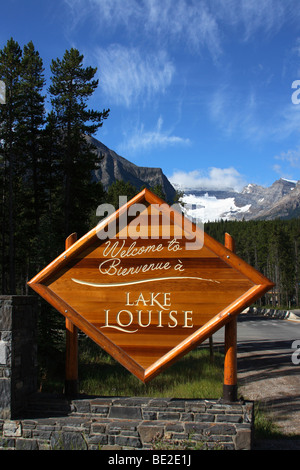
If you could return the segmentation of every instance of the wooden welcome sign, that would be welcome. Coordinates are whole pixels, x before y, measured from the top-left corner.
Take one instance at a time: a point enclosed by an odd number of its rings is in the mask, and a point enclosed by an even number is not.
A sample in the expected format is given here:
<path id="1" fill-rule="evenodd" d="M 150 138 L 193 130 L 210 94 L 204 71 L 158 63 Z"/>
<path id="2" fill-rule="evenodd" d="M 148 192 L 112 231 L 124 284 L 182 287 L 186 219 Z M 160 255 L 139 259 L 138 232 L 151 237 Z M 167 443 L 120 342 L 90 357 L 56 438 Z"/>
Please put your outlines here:
<path id="1" fill-rule="evenodd" d="M 68 319 L 143 382 L 147 382 L 169 365 L 210 336 L 272 287 L 272 283 L 229 250 L 206 234 L 179 212 L 146 189 L 105 219 L 96 227 L 76 242 L 29 282 L 30 286 Z"/>

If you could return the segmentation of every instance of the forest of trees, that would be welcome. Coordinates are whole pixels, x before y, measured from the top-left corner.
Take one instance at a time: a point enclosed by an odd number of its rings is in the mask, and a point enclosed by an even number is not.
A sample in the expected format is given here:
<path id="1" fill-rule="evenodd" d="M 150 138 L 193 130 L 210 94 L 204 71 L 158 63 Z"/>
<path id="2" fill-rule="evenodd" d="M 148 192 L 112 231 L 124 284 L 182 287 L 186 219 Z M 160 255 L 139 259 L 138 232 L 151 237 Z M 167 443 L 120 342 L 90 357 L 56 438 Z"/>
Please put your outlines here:
<path id="1" fill-rule="evenodd" d="M 97 223 L 95 216 L 98 205 L 106 201 L 117 207 L 118 195 L 133 196 L 139 191 L 128 183 L 116 182 L 105 192 L 101 184 L 92 181 L 91 174 L 98 164 L 96 154 L 85 139 L 84 135 L 94 135 L 109 116 L 110 109 L 100 111 L 88 109 L 88 101 L 98 86 L 98 82 L 95 78 L 97 68 L 83 67 L 83 57 L 76 48 L 66 51 L 62 59 L 53 59 L 51 65 L 51 83 L 46 91 L 43 62 L 32 41 L 22 48 L 12 37 L 0 52 L 0 80 L 6 84 L 6 103 L 0 105 L 0 287 L 1 294 L 28 294 L 27 281 L 36 274 L 63 251 L 66 237 L 73 232 L 83 235 Z M 300 219 L 287 220 L 236 222 L 223 221 L 205 224 L 205 230 L 223 244 L 225 231 L 235 238 L 237 254 L 276 283 L 274 291 L 260 301 L 281 307 L 299 305 L 299 283 Z M 160 188 L 154 188 L 161 198 Z"/>
<path id="2" fill-rule="evenodd" d="M 97 111 L 88 109 L 87 102 L 99 84 L 95 78 L 96 68 L 83 67 L 83 57 L 76 48 L 66 51 L 62 59 L 51 60 L 51 83 L 45 95 L 45 83 L 43 61 L 31 41 L 22 48 L 11 38 L 0 52 L 0 79 L 6 86 L 5 104 L 0 105 L 0 188 L 1 192 L 0 221 L 1 232 L 0 237 L 0 282 L 2 294 L 27 294 L 27 281 L 63 250 L 65 238 L 75 230 L 81 237 L 90 227 L 90 219 L 97 206 L 104 201 L 104 192 L 101 184 L 92 181 L 91 174 L 97 163 L 97 156 L 85 139 L 84 135 L 93 135 L 102 125 L 109 115 L 109 110 Z M 46 114 L 46 102 L 51 110 Z"/>
<path id="3" fill-rule="evenodd" d="M 205 224 L 205 232 L 223 244 L 226 231 L 234 238 L 236 247 L 236 254 L 259 271 L 276 284 L 274 288 L 259 301 L 259 305 L 266 305 L 274 307 L 289 308 L 294 308 L 299 305 L 300 261 L 300 218 L 294 218 L 289 220 L 251 221 L 222 221 Z"/>
<path id="4" fill-rule="evenodd" d="M 5 84 L 5 101 L 1 93 L 0 115 L 0 294 L 29 294 L 27 282 L 64 250 L 66 237 L 76 231 L 79 238 L 99 222 L 96 216 L 97 207 L 104 202 L 109 203 L 118 208 L 119 194 L 131 198 L 139 191 L 128 183 L 117 181 L 105 192 L 101 183 L 96 181 L 90 176 L 100 163 L 93 146 L 88 143 L 84 136 L 93 136 L 109 116 L 110 109 L 96 110 L 88 109 L 88 102 L 99 84 L 95 77 L 97 69 L 83 66 L 84 57 L 75 48 L 65 51 L 62 58 L 53 59 L 50 66 L 50 85 L 46 88 L 43 61 L 31 41 L 22 48 L 12 37 L 0 51 L 0 83 Z M 153 191 L 162 197 L 161 188 L 157 187 Z"/>

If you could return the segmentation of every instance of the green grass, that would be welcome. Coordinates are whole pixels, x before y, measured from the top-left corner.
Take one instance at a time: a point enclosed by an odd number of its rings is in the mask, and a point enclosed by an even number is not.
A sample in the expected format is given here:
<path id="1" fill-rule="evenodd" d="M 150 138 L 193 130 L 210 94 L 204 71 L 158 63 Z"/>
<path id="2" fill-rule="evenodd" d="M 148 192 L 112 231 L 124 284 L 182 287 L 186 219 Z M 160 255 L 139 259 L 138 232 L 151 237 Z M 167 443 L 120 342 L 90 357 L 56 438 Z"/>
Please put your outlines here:
<path id="1" fill-rule="evenodd" d="M 285 440 L 295 439 L 299 440 L 300 436 L 293 433 L 287 434 L 283 432 L 273 419 L 269 411 L 262 406 L 258 401 L 255 405 L 254 436 L 256 440 L 274 440 L 278 439 Z"/>
<path id="2" fill-rule="evenodd" d="M 93 343 L 86 339 L 80 347 L 79 364 L 79 376 L 80 392 L 90 395 L 109 396 L 139 396 L 162 397 L 189 398 L 221 398 L 223 388 L 223 365 L 224 359 L 221 353 L 214 351 L 214 358 L 213 363 L 210 359 L 209 349 L 203 348 L 197 349 L 189 353 L 156 377 L 148 383 L 144 384 L 117 362 Z"/>
<path id="3" fill-rule="evenodd" d="M 81 394 L 104 396 L 141 396 L 187 398 L 221 398 L 223 391 L 223 377 L 224 355 L 214 348 L 213 362 L 210 358 L 209 348 L 202 347 L 189 353 L 156 377 L 148 383 L 144 384 L 87 337 L 79 338 L 79 390 Z M 48 353 L 43 350 L 40 359 L 40 391 L 47 393 L 63 393 L 65 378 L 65 356 L 64 347 L 56 348 L 51 348 Z"/>
<path id="4" fill-rule="evenodd" d="M 255 426 L 255 439 L 273 439 L 282 438 L 283 435 L 279 428 L 276 424 L 272 419 L 269 413 L 268 413 L 261 407 L 258 402 L 255 406 L 255 416 L 254 420 Z"/>
<path id="5" fill-rule="evenodd" d="M 203 346 L 189 353 L 167 369 L 147 384 L 144 384 L 140 381 L 86 336 L 79 341 L 79 385 L 81 394 L 101 396 L 133 396 L 208 399 L 218 399 L 222 397 L 223 393 L 224 365 L 224 355 L 214 347 L 213 362 L 210 357 L 210 349 Z M 56 349 L 52 348 L 50 353 L 44 354 L 43 365 L 40 369 L 40 388 L 42 392 L 63 393 L 65 376 L 65 356 L 63 348 Z M 268 412 L 264 410 L 260 403 L 255 403 L 255 439 L 276 439 L 284 437 Z"/>

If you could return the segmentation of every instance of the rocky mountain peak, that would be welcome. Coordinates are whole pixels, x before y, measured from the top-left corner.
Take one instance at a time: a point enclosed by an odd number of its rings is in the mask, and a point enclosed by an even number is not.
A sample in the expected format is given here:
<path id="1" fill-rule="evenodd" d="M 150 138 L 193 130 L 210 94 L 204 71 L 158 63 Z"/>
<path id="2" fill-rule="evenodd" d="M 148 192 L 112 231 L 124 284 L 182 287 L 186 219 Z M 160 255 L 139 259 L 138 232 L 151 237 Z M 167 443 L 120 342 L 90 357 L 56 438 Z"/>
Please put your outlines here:
<path id="1" fill-rule="evenodd" d="M 94 138 L 89 136 L 85 138 L 97 149 L 95 151 L 99 157 L 98 166 L 93 175 L 96 181 L 101 181 L 105 190 L 109 189 L 108 188 L 111 184 L 118 180 L 129 182 L 139 191 L 142 187 L 152 188 L 158 185 L 161 186 L 163 192 L 164 192 L 166 200 L 172 203 L 176 194 L 175 189 L 164 174 L 161 168 L 145 167 L 138 166 L 126 159 L 107 147 L 101 142 Z"/>
<path id="2" fill-rule="evenodd" d="M 232 220 L 242 220 L 283 218 L 300 217 L 300 180 L 296 181 L 280 178 L 269 187 L 265 187 L 252 183 L 246 186 L 239 192 L 232 190 L 207 190 L 203 188 L 180 188 L 184 193 L 182 201 L 185 205 L 188 215 L 204 222 L 223 219 Z M 101 181 L 105 189 L 118 180 L 129 182 L 139 190 L 143 187 L 151 188 L 160 185 L 168 202 L 172 203 L 176 194 L 176 190 L 164 174 L 161 168 L 143 167 L 134 164 L 107 147 L 99 141 L 91 137 L 86 138 L 93 145 L 99 158 L 98 166 L 93 175 L 96 181 Z"/>
<path id="3" fill-rule="evenodd" d="M 292 181 L 284 178 L 280 178 L 273 183 L 270 187 L 265 187 L 252 183 L 245 186 L 241 192 L 225 191 L 204 191 L 200 189 L 184 191 L 185 195 L 182 201 L 191 204 L 192 209 L 190 215 L 195 218 L 205 221 L 210 221 L 222 219 L 226 220 L 241 220 L 283 218 L 300 217 L 300 181 Z"/>

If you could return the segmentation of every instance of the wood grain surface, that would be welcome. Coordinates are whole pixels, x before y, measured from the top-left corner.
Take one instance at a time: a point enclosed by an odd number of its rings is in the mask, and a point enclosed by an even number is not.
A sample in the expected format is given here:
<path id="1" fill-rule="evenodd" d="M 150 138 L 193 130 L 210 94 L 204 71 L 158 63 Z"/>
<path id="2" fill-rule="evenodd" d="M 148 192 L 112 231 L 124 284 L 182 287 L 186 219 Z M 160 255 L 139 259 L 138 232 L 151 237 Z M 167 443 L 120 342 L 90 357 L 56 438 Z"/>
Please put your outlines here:
<path id="1" fill-rule="evenodd" d="M 214 240 L 180 214 L 173 211 L 161 200 L 146 189 L 80 239 L 30 281 L 29 285 L 67 318 L 140 379 L 145 383 L 169 365 L 200 343 L 271 288 L 274 284 L 267 279 L 225 247 Z M 133 216 L 136 203 L 140 205 L 140 212 Z M 105 238 L 105 233 L 113 233 L 114 237 Z"/>

